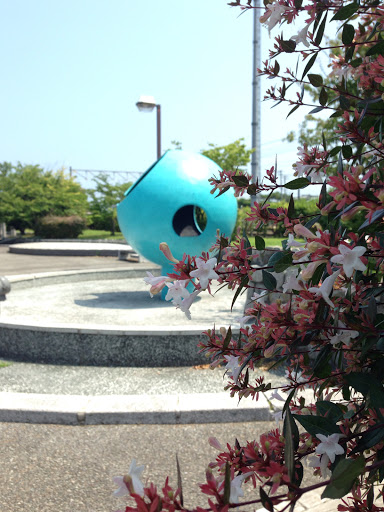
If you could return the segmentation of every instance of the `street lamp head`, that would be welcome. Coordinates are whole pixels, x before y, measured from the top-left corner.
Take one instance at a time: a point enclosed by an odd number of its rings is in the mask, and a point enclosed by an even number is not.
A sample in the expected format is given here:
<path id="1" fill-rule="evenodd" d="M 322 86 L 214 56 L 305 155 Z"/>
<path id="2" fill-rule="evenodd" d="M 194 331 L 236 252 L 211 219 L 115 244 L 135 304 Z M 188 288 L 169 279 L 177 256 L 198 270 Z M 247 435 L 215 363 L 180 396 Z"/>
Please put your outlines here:
<path id="1" fill-rule="evenodd" d="M 139 100 L 136 104 L 137 108 L 142 112 L 151 112 L 156 106 L 157 105 L 155 100 L 153 96 L 140 96 Z"/>

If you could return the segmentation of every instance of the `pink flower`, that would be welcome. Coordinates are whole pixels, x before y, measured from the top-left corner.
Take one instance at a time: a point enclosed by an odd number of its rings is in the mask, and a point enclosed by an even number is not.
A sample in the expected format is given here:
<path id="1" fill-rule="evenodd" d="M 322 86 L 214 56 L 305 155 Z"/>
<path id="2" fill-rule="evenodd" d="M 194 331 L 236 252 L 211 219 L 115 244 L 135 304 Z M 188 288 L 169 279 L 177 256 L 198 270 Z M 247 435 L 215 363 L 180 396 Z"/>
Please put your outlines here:
<path id="1" fill-rule="evenodd" d="M 113 482 L 120 487 L 112 493 L 115 497 L 119 497 L 127 495 L 131 492 L 133 492 L 142 496 L 144 493 L 144 488 L 142 482 L 140 481 L 141 475 L 145 468 L 145 465 L 137 466 L 136 464 L 136 460 L 133 458 L 127 475 L 121 476 L 117 476 L 113 478 Z"/>
<path id="2" fill-rule="evenodd" d="M 323 282 L 320 287 L 312 287 L 308 289 L 308 291 L 318 296 L 320 296 L 329 304 L 331 308 L 335 307 L 333 303 L 330 299 L 330 295 L 333 289 L 333 286 L 341 270 L 339 270 L 326 278 Z"/>
<path id="3" fill-rule="evenodd" d="M 179 305 L 183 299 L 186 299 L 190 294 L 188 290 L 185 287 L 188 282 L 187 280 L 179 280 L 172 283 L 166 283 L 166 285 L 169 289 L 165 297 L 167 301 L 171 300 L 174 305 Z"/>
<path id="4" fill-rule="evenodd" d="M 365 271 L 367 267 L 362 262 L 360 258 L 366 251 L 366 248 L 361 246 L 356 246 L 352 249 L 341 243 L 338 247 L 340 254 L 336 255 L 331 258 L 331 262 L 335 263 L 342 264 L 344 272 L 347 277 L 351 277 L 355 269 L 356 270 Z"/>
<path id="5" fill-rule="evenodd" d="M 191 272 L 190 271 L 190 276 L 199 279 L 199 282 L 202 289 L 207 289 L 210 279 L 215 279 L 219 278 L 218 274 L 214 270 L 215 265 L 216 267 L 217 262 L 217 258 L 211 258 L 206 261 L 201 258 L 197 258 L 196 263 L 197 269 Z"/>
<path id="6" fill-rule="evenodd" d="M 320 434 L 316 434 L 316 436 L 321 442 L 316 448 L 316 453 L 321 454 L 326 454 L 329 458 L 329 460 L 333 463 L 335 460 L 336 455 L 340 455 L 344 453 L 344 449 L 338 444 L 340 439 L 344 435 L 335 433 L 327 436 Z"/>
<path id="7" fill-rule="evenodd" d="M 189 310 L 193 302 L 196 297 L 202 290 L 196 290 L 190 294 L 189 295 L 189 296 L 185 298 L 178 304 L 176 305 L 181 309 L 179 310 L 183 311 L 189 320 L 191 319 L 191 315 Z"/>

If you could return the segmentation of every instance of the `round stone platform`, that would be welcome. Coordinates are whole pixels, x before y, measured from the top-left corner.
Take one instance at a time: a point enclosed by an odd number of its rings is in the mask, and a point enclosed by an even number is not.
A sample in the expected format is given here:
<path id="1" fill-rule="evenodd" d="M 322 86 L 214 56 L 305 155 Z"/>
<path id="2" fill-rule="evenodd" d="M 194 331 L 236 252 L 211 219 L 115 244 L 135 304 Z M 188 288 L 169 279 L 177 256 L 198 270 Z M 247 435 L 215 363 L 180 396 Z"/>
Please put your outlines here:
<path id="1" fill-rule="evenodd" d="M 232 293 L 226 289 L 220 290 L 214 297 L 205 292 L 199 296 L 191 307 L 192 321 L 188 320 L 184 314 L 170 303 L 162 300 L 157 296 L 151 299 L 146 285 L 143 280 L 146 274 L 145 269 L 141 269 L 56 272 L 22 276 L 9 276 L 12 288 L 1 308 L 0 323 L 0 357 L 26 361 L 76 365 L 154 367 L 187 366 L 206 362 L 206 357 L 198 352 L 197 342 L 204 337 L 202 332 L 213 327 L 212 318 L 216 323 L 216 327 L 232 325 L 238 327 L 237 317 L 243 316 L 245 296 L 239 298 L 231 312 Z"/>
<path id="2" fill-rule="evenodd" d="M 120 256 L 122 252 L 126 254 L 129 253 L 136 254 L 130 245 L 122 243 L 77 241 L 44 241 L 40 242 L 31 242 L 9 245 L 9 252 L 19 254 L 41 255 L 64 256 Z"/>

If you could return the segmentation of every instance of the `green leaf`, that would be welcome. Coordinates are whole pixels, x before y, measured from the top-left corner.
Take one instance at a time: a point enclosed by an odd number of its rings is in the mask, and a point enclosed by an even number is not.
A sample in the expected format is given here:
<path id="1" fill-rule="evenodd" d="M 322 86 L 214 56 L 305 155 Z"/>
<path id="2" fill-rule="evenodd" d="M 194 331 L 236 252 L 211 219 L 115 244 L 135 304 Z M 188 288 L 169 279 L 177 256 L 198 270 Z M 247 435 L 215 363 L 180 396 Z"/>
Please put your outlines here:
<path id="1" fill-rule="evenodd" d="M 313 372 L 315 376 L 320 378 L 324 378 L 330 375 L 331 369 L 329 364 L 329 360 L 332 352 L 332 347 L 328 344 L 323 347 L 319 352 L 314 364 L 313 368 Z"/>
<path id="2" fill-rule="evenodd" d="M 276 290 L 277 282 L 274 276 L 270 273 L 264 270 L 262 270 L 263 283 L 266 289 L 270 291 Z"/>
<path id="3" fill-rule="evenodd" d="M 290 252 L 285 252 L 287 253 L 283 253 L 283 257 L 281 258 L 275 263 L 274 267 L 274 271 L 275 273 L 279 273 L 283 272 L 292 266 L 292 262 L 293 254 Z"/>
<path id="4" fill-rule="evenodd" d="M 230 325 L 229 327 L 226 336 L 223 343 L 222 350 L 225 351 L 228 347 L 232 337 L 232 331 Z"/>
<path id="5" fill-rule="evenodd" d="M 336 423 L 343 417 L 344 412 L 339 406 L 332 402 L 328 401 L 317 401 L 316 406 L 316 411 L 318 415 L 330 419 Z"/>
<path id="6" fill-rule="evenodd" d="M 229 504 L 230 492 L 231 476 L 231 472 L 229 463 L 227 461 L 225 469 L 225 471 L 224 492 L 223 499 L 224 504 Z"/>
<path id="7" fill-rule="evenodd" d="M 290 190 L 295 190 L 305 188 L 312 183 L 307 178 L 301 177 L 303 178 L 298 178 L 291 181 L 285 184 L 284 187 Z"/>
<path id="8" fill-rule="evenodd" d="M 315 74 L 308 74 L 308 79 L 311 84 L 316 87 L 319 87 L 323 85 L 323 79 L 321 75 Z"/>
<path id="9" fill-rule="evenodd" d="M 260 485 L 260 498 L 263 506 L 267 511 L 272 512 L 273 512 L 274 508 L 273 507 L 273 503 L 272 501 L 262 487 Z"/>
<path id="10" fill-rule="evenodd" d="M 365 460 L 363 456 L 356 459 L 344 459 L 339 462 L 333 471 L 331 481 L 327 486 L 321 496 L 323 498 L 339 499 L 346 495 L 351 489 L 355 480 L 365 469 Z"/>
<path id="11" fill-rule="evenodd" d="M 341 108 L 344 110 L 348 110 L 350 107 L 350 102 L 348 98 L 342 95 L 339 98 L 340 109 Z"/>
<path id="12" fill-rule="evenodd" d="M 368 218 L 358 229 L 360 230 L 370 225 L 379 220 L 381 221 L 383 216 L 384 216 L 384 209 L 381 209 L 374 212 L 370 220 Z"/>
<path id="13" fill-rule="evenodd" d="M 300 105 L 296 105 L 296 106 L 292 108 L 290 112 L 288 113 L 287 118 L 295 111 L 299 108 Z"/>
<path id="14" fill-rule="evenodd" d="M 351 372 L 345 376 L 345 381 L 353 388 L 360 393 L 365 397 L 367 396 L 369 391 L 370 385 L 370 381 L 372 376 L 367 375 L 366 373 L 356 372 Z"/>
<path id="15" fill-rule="evenodd" d="M 291 194 L 287 211 L 287 216 L 290 217 L 294 216 L 295 211 L 294 206 L 294 201 L 293 194 Z"/>
<path id="16" fill-rule="evenodd" d="M 355 30 L 352 24 L 345 24 L 343 28 L 342 35 L 342 40 L 343 44 L 347 45 L 351 43 L 352 43 L 353 40 L 355 35 Z"/>
<path id="17" fill-rule="evenodd" d="M 331 21 L 336 20 L 345 20 L 354 15 L 358 9 L 359 8 L 359 4 L 354 2 L 353 3 L 346 5 L 342 7 L 338 11 L 333 17 Z"/>
<path id="18" fill-rule="evenodd" d="M 378 427 L 373 430 L 369 430 L 363 433 L 359 440 L 356 446 L 351 453 L 357 453 L 363 451 L 372 447 L 381 442 L 384 438 L 384 424 L 377 425 L 373 425 L 374 427 Z"/>
<path id="19" fill-rule="evenodd" d="M 337 173 L 341 175 L 343 175 L 343 167 L 342 152 L 340 152 L 339 155 L 337 167 Z"/>
<path id="20" fill-rule="evenodd" d="M 244 276 L 241 280 L 240 284 L 237 289 L 236 291 L 232 302 L 231 309 L 231 311 L 242 289 L 247 285 L 249 281 L 249 277 L 248 276 Z"/>
<path id="21" fill-rule="evenodd" d="M 369 49 L 366 53 L 366 56 L 369 56 L 377 54 L 383 54 L 384 52 L 384 41 L 381 41 Z"/>
<path id="22" fill-rule="evenodd" d="M 326 88 L 322 87 L 319 97 L 319 101 L 322 106 L 325 106 L 328 100 L 328 94 L 325 89 Z"/>
<path id="23" fill-rule="evenodd" d="M 268 266 L 274 266 L 278 261 L 284 257 L 284 253 L 285 252 L 277 250 L 279 251 L 275 251 L 270 257 L 268 261 Z"/>
<path id="24" fill-rule="evenodd" d="M 243 175 L 235 176 L 235 174 L 232 178 L 232 179 L 236 186 L 243 187 L 245 187 L 249 185 L 249 181 L 247 177 Z"/>
<path id="25" fill-rule="evenodd" d="M 339 146 L 337 146 L 333 148 L 332 149 L 329 154 L 332 157 L 339 153 L 340 152 L 342 148 Z"/>
<path id="26" fill-rule="evenodd" d="M 281 47 L 285 53 L 291 53 L 295 51 L 296 47 L 296 43 L 294 40 L 290 39 L 291 40 L 281 40 L 280 43 Z"/>
<path id="27" fill-rule="evenodd" d="M 313 436 L 316 436 L 316 434 L 321 434 L 329 436 L 334 433 L 340 433 L 339 427 L 331 420 L 327 418 L 321 416 L 309 415 L 300 415 L 294 414 L 293 416 L 303 427 L 307 432 Z"/>
<path id="28" fill-rule="evenodd" d="M 305 68 L 302 77 L 302 81 L 306 75 L 310 69 L 311 69 L 313 65 L 316 60 L 318 53 L 315 53 L 309 60 Z"/>
<path id="29" fill-rule="evenodd" d="M 183 491 L 182 480 L 180 466 L 178 458 L 178 456 L 176 453 L 176 457 L 177 475 L 177 480 L 178 488 L 180 492 L 180 502 L 183 507 L 184 500 L 183 493 Z"/>
<path id="30" fill-rule="evenodd" d="M 257 250 L 261 250 L 261 251 L 265 249 L 265 242 L 263 238 L 261 236 L 255 235 L 255 246 Z"/>
<path id="31" fill-rule="evenodd" d="M 351 146 L 347 145 L 343 145 L 345 146 L 342 146 L 342 154 L 344 158 L 349 159 L 352 155 L 352 150 Z"/>
<path id="32" fill-rule="evenodd" d="M 311 285 L 313 286 L 317 286 L 319 283 L 322 277 L 324 271 L 326 267 L 326 263 L 321 263 L 316 269 L 313 274 L 310 280 Z"/>
<path id="33" fill-rule="evenodd" d="M 319 46 L 321 42 L 323 37 L 324 31 L 326 24 L 327 17 L 327 13 L 326 13 L 317 31 L 317 33 L 314 41 L 316 46 Z"/>
<path id="34" fill-rule="evenodd" d="M 294 477 L 295 469 L 295 459 L 294 455 L 299 443 L 299 431 L 290 411 L 289 407 L 287 407 L 285 415 L 284 423 L 283 428 L 283 435 L 285 439 L 285 446 L 284 450 L 285 466 L 287 467 L 290 480 L 293 481 Z"/>
<path id="35" fill-rule="evenodd" d="M 377 315 L 377 306 L 375 297 L 372 295 L 370 298 L 367 309 L 367 314 L 371 322 L 374 323 Z"/>

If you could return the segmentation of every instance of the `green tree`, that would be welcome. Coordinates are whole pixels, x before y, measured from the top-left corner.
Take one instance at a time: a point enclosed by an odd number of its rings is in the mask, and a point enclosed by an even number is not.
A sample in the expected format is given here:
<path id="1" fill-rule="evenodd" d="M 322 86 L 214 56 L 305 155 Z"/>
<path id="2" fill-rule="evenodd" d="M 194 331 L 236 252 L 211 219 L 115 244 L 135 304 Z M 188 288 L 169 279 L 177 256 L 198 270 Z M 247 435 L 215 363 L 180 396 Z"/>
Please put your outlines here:
<path id="1" fill-rule="evenodd" d="M 9 163 L 5 162 L 0 165 L 0 221 L 19 230 L 24 233 L 27 228 L 33 229 L 39 219 L 47 215 L 67 216 L 76 215 L 85 218 L 87 210 L 87 198 L 86 193 L 76 181 L 65 174 L 64 170 L 54 171 L 46 171 L 37 165 L 23 165 L 19 163 L 15 166 Z"/>
<path id="2" fill-rule="evenodd" d="M 223 146 L 218 146 L 212 143 L 208 143 L 209 148 L 201 150 L 201 153 L 215 162 L 224 170 L 237 170 L 235 169 L 245 170 L 251 159 L 251 155 L 254 150 L 246 148 L 246 144 L 243 142 L 245 138 L 241 138 L 231 143 Z"/>
<path id="3" fill-rule="evenodd" d="M 116 205 L 124 199 L 126 190 L 133 184 L 130 182 L 114 185 L 113 185 L 108 182 L 108 175 L 100 173 L 94 180 L 96 185 L 94 189 L 87 190 L 90 199 L 89 204 L 89 210 L 91 214 L 91 227 L 95 229 L 110 230 L 112 235 L 114 235 L 117 227 L 116 218 Z"/>

